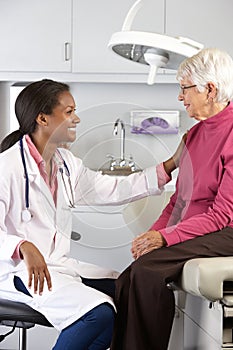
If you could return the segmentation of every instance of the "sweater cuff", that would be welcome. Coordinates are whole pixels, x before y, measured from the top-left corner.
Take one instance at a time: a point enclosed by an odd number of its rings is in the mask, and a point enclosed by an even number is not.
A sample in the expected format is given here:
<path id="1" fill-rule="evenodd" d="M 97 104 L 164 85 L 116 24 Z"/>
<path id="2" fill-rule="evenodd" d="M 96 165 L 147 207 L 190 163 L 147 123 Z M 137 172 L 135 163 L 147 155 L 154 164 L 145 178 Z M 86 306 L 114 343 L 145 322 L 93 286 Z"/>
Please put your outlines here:
<path id="1" fill-rule="evenodd" d="M 176 229 L 176 225 L 174 225 L 163 229 L 159 229 L 159 231 L 163 237 L 166 241 L 167 242 L 167 246 L 171 246 L 181 242 L 179 234 L 178 234 Z"/>
<path id="2" fill-rule="evenodd" d="M 171 180 L 171 179 L 170 175 L 169 177 L 164 168 L 164 167 L 163 163 L 161 163 L 156 166 L 156 170 L 158 181 L 158 187 L 160 188 L 164 186 L 165 184 Z"/>

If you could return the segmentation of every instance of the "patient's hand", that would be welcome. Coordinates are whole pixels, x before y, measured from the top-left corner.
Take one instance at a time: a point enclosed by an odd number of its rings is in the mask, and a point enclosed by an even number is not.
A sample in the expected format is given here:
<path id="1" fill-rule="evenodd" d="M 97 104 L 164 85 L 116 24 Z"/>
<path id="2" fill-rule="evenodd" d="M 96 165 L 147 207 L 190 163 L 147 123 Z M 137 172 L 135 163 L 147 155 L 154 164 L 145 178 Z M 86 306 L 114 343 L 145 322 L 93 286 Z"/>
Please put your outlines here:
<path id="1" fill-rule="evenodd" d="M 133 255 L 134 259 L 136 259 L 145 254 L 155 249 L 161 248 L 162 247 L 166 245 L 166 241 L 165 240 L 159 231 L 152 230 L 141 234 L 134 239 L 132 243 L 132 246 L 131 251 Z"/>
<path id="2" fill-rule="evenodd" d="M 19 250 L 22 255 L 28 270 L 29 278 L 28 283 L 28 287 L 31 288 L 33 284 L 34 286 L 34 294 L 35 292 L 36 294 L 38 290 L 40 295 L 42 294 L 44 287 L 44 280 L 46 280 L 47 284 L 49 290 L 51 290 L 52 286 L 50 274 L 48 270 L 47 265 L 45 261 L 43 256 L 34 244 L 30 242 L 26 241 L 20 245 L 20 246 Z"/>

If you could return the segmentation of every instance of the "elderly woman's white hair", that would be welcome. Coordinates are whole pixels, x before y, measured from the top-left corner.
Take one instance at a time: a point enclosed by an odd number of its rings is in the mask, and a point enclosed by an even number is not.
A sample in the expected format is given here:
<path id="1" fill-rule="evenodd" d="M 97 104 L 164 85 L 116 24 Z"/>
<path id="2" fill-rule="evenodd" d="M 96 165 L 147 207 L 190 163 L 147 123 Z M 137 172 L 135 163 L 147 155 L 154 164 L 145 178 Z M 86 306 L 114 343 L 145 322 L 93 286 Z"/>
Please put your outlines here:
<path id="1" fill-rule="evenodd" d="M 211 82 L 215 84 L 217 88 L 217 95 L 214 102 L 222 103 L 231 101 L 233 98 L 233 60 L 227 52 L 220 50 L 216 48 L 207 48 L 200 51 L 200 52 L 193 56 L 184 60 L 180 65 L 178 69 L 177 75 L 177 79 L 179 82 L 185 78 L 191 80 L 197 87 L 200 92 L 204 91 L 205 87 L 207 83 Z"/>

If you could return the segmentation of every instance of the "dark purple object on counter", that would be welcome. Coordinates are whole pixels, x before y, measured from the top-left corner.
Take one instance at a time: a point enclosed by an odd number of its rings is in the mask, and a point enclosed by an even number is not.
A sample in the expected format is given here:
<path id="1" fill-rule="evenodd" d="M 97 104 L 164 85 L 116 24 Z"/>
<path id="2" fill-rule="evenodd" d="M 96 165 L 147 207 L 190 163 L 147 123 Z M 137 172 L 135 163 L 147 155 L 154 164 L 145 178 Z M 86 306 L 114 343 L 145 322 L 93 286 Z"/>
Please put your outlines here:
<path id="1" fill-rule="evenodd" d="M 146 119 L 141 122 L 141 126 L 145 129 L 155 126 L 158 126 L 164 129 L 167 129 L 169 126 L 168 122 L 165 120 L 161 118 L 157 117 L 151 117 Z"/>

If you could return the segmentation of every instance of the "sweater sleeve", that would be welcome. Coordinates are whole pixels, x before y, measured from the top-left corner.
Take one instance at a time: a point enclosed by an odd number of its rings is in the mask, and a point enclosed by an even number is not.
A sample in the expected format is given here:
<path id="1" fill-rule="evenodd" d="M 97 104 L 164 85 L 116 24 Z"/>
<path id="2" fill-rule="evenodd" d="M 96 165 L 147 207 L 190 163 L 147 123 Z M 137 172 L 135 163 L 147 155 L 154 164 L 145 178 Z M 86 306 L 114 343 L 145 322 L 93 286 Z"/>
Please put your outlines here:
<path id="1" fill-rule="evenodd" d="M 159 219 L 157 224 L 153 225 L 154 229 L 158 229 L 165 239 L 168 246 L 206 234 L 220 230 L 227 226 L 232 225 L 233 215 L 233 198 L 231 189 L 233 188 L 233 153 L 229 150 L 223 161 L 224 163 L 222 176 L 215 199 L 213 203 L 206 212 L 192 216 L 185 220 L 177 223 L 174 223 L 166 227 L 164 224 L 163 229 L 159 224 Z"/>
<path id="2" fill-rule="evenodd" d="M 176 190 L 174 194 L 171 197 L 169 202 L 158 219 L 157 219 L 151 227 L 150 230 L 157 230 L 157 231 L 166 227 L 174 225 L 178 223 L 180 219 L 181 213 L 184 206 L 183 202 L 181 200 L 177 195 L 179 186 L 179 182 L 177 178 Z"/>

